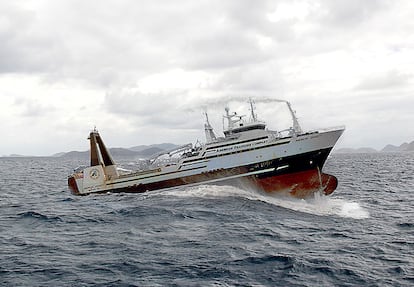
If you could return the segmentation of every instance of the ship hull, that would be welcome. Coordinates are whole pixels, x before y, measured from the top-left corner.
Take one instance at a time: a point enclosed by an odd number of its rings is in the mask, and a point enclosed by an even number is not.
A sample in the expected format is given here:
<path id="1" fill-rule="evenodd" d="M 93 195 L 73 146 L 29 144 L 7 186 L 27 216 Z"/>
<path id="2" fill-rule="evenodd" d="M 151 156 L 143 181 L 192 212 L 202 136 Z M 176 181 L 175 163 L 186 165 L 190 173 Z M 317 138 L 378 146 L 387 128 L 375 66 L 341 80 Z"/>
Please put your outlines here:
<path id="1" fill-rule="evenodd" d="M 194 172 L 190 175 L 182 176 L 169 179 L 161 180 L 154 176 L 152 181 L 150 175 L 144 180 L 138 180 L 132 176 L 123 180 L 122 183 L 107 183 L 104 188 L 97 189 L 90 192 L 80 192 L 77 185 L 75 176 L 69 177 L 68 183 L 73 193 L 80 195 L 84 195 L 92 193 L 120 192 L 133 193 L 137 193 L 203 184 L 219 184 L 238 185 L 242 182 L 260 190 L 266 192 L 286 194 L 296 197 L 303 198 L 309 197 L 316 192 L 321 192 L 327 195 L 333 192 L 337 185 L 337 181 L 335 177 L 321 172 L 323 166 L 329 154 L 331 148 L 323 149 L 290 156 L 267 160 L 241 166 L 226 168 L 222 168 L 206 171 Z"/>
<path id="2" fill-rule="evenodd" d="M 314 194 L 319 192 L 319 193 L 327 195 L 331 194 L 336 188 L 338 184 L 337 178 L 331 174 L 322 173 L 317 169 L 303 171 L 289 174 L 275 176 L 259 179 L 252 179 L 253 184 L 262 190 L 269 193 L 276 193 L 293 196 L 299 198 L 305 198 L 310 197 Z"/>

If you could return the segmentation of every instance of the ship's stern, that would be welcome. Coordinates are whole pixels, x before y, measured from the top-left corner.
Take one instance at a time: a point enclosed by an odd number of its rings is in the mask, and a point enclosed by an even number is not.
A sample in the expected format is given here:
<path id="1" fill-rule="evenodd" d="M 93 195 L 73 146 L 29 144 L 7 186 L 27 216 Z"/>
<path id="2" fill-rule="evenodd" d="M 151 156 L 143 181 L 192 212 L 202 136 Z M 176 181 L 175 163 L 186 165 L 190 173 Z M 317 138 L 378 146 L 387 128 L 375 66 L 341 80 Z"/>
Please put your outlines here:
<path id="1" fill-rule="evenodd" d="M 68 185 L 71 192 L 76 195 L 80 195 L 81 194 L 80 190 L 82 190 L 83 180 L 83 172 L 77 172 L 79 173 L 75 173 L 69 176 L 68 177 Z"/>

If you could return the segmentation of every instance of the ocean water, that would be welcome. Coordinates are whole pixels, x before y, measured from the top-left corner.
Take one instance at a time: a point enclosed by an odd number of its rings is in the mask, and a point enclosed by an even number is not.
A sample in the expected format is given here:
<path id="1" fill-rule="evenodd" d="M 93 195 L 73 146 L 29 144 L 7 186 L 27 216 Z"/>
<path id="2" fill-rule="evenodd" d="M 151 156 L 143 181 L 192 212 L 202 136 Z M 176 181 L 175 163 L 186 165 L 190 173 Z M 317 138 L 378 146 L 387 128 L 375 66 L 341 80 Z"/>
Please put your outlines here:
<path id="1" fill-rule="evenodd" d="M 0 286 L 414 286 L 414 153 L 402 154 L 334 154 L 329 158 L 324 170 L 337 176 L 339 180 L 338 189 L 329 197 L 321 196 L 306 200 L 270 196 L 248 188 L 242 189 L 226 186 L 200 186 L 167 191 L 138 194 L 110 194 L 79 197 L 70 194 L 66 184 L 67 175 L 82 162 L 52 158 L 0 158 Z"/>

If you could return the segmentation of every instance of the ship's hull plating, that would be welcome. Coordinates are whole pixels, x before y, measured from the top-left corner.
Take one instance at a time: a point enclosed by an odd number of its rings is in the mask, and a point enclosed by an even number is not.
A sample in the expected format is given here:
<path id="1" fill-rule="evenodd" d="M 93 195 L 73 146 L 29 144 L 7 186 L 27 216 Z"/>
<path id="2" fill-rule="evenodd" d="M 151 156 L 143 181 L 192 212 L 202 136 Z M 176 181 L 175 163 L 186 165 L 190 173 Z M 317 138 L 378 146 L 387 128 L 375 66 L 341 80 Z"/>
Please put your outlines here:
<path id="1" fill-rule="evenodd" d="M 297 197 L 304 198 L 309 196 L 318 191 L 328 194 L 332 193 L 335 189 L 337 185 L 337 179 L 333 176 L 321 172 L 322 167 L 328 156 L 332 147 L 323 149 L 280 158 L 262 161 L 252 164 L 228 168 L 221 168 L 204 172 L 195 173 L 190 175 L 169 179 L 152 181 L 147 179 L 146 182 L 140 181 L 131 176 L 130 179 L 126 178 L 121 184 L 111 184 L 104 188 L 95 190 L 88 192 L 80 192 L 77 185 L 75 176 L 69 177 L 68 183 L 73 193 L 83 195 L 94 193 L 118 192 L 139 193 L 155 190 L 166 189 L 199 184 L 220 183 L 240 185 L 240 183 L 249 184 L 266 192 L 275 192 L 287 194 Z"/>

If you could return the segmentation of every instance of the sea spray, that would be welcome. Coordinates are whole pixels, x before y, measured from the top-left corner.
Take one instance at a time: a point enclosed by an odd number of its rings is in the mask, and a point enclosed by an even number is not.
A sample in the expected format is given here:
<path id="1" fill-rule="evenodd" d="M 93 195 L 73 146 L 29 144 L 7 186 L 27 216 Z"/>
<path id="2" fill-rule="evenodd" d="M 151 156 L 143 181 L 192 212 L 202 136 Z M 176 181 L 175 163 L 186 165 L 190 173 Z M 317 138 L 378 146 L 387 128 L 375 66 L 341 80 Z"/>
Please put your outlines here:
<path id="1" fill-rule="evenodd" d="M 282 196 L 277 194 L 265 193 L 252 188 L 243 189 L 231 186 L 222 185 L 201 185 L 194 187 L 174 190 L 170 190 L 164 193 L 165 195 L 169 195 L 181 197 L 202 197 L 206 198 L 229 197 L 242 197 L 251 200 L 259 201 L 300 212 L 323 216 L 327 216 L 332 215 L 342 217 L 358 219 L 369 218 L 369 213 L 365 208 L 361 207 L 359 203 L 350 201 L 332 196 L 326 196 L 316 192 L 314 198 L 304 199 L 299 199 L 292 197 Z"/>

